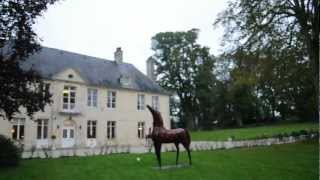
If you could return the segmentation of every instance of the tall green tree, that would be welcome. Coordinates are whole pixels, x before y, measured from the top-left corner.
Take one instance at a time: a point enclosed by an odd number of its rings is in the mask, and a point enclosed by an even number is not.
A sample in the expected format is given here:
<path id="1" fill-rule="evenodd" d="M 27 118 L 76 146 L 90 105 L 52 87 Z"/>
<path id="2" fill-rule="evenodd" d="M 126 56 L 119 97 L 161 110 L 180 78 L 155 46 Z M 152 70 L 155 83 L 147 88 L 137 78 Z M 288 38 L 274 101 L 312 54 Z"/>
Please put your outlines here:
<path id="1" fill-rule="evenodd" d="M 218 84 L 216 77 L 213 72 L 215 67 L 214 64 L 214 57 L 210 57 L 208 53 L 208 50 L 203 51 L 203 53 L 206 53 L 202 56 L 207 58 L 199 60 L 197 64 L 198 66 L 195 78 L 195 89 L 196 87 L 195 94 L 197 107 L 196 112 L 197 110 L 197 116 L 199 128 L 206 129 L 211 129 L 214 124 L 214 122 L 217 118 L 215 114 L 216 110 L 217 110 L 215 105 L 217 98 L 217 82 Z"/>
<path id="2" fill-rule="evenodd" d="M 198 29 L 193 29 L 185 32 L 164 32 L 156 34 L 152 39 L 152 49 L 156 52 L 153 56 L 156 62 L 157 71 L 157 80 L 161 86 L 173 92 L 175 92 L 179 99 L 180 119 L 186 127 L 193 129 L 195 128 L 196 110 L 197 110 L 195 78 L 196 78 L 199 65 L 198 61 L 206 61 L 209 57 L 208 48 L 202 47 L 198 44 L 196 42 L 198 35 Z"/>
<path id="3" fill-rule="evenodd" d="M 35 111 L 43 110 L 45 105 L 50 102 L 50 98 L 51 96 L 48 91 L 48 87 L 45 85 L 38 72 L 37 72 L 32 69 L 22 69 L 21 65 L 26 59 L 30 55 L 40 50 L 40 47 L 37 35 L 32 28 L 36 18 L 42 15 L 49 5 L 57 1 L 55 0 L 2 0 L 0 3 L 0 79 L 0 116 L 6 116 L 9 120 L 16 113 L 20 112 L 21 107 L 25 108 L 30 117 Z"/>
<path id="4" fill-rule="evenodd" d="M 288 58 L 296 62 L 292 63 L 305 67 L 313 73 L 300 74 L 308 78 L 303 79 L 313 85 L 311 91 L 307 92 L 315 101 L 311 101 L 316 108 L 312 108 L 314 119 L 318 119 L 319 68 L 319 8 L 320 4 L 318 0 L 248 0 L 246 1 L 237 1 L 229 2 L 228 8 L 220 14 L 214 24 L 216 26 L 220 24 L 224 26 L 225 30 L 223 46 L 225 47 L 227 53 L 235 55 L 237 51 L 245 51 L 248 53 L 254 53 L 258 57 L 267 55 L 260 52 L 272 52 L 276 57 L 272 59 L 281 60 Z M 300 54 L 294 58 L 287 57 L 288 53 L 294 54 Z"/>

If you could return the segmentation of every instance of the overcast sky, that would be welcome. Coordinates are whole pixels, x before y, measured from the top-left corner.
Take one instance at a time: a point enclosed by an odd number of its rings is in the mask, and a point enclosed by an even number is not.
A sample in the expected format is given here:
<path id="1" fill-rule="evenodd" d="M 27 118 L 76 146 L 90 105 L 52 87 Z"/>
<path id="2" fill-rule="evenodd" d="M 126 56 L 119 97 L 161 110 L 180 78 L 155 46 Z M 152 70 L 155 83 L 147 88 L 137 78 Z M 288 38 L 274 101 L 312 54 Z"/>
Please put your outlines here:
<path id="1" fill-rule="evenodd" d="M 226 2 L 222 0 L 217 1 L 211 0 L 64 0 L 60 0 L 57 4 L 50 6 L 43 16 L 39 18 L 34 28 L 43 41 L 42 45 L 55 48 L 112 60 L 114 59 L 113 54 L 117 46 L 124 50 L 124 61 L 133 64 L 144 73 L 146 68 L 145 61 L 153 52 L 151 49 L 151 37 L 159 32 L 172 31 L 186 31 L 193 28 L 201 29 L 198 42 L 202 45 L 210 47 L 212 54 L 219 54 L 220 42 L 222 35 L 222 28 L 214 29 L 212 25 L 215 19 L 217 14 L 226 8 Z"/>

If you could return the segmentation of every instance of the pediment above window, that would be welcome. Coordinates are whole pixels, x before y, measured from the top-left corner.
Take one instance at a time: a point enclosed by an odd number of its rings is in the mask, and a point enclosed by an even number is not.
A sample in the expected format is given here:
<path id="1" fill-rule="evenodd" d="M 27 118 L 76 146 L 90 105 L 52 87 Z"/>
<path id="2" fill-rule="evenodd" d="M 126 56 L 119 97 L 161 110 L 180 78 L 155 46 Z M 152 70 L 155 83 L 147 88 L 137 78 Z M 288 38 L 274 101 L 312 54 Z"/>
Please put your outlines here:
<path id="1" fill-rule="evenodd" d="M 69 68 L 67 69 L 65 69 L 61 71 L 53 76 L 53 79 L 57 80 L 61 80 L 65 81 L 74 82 L 84 83 L 86 82 L 84 78 L 82 77 L 81 76 L 79 72 L 73 69 Z"/>

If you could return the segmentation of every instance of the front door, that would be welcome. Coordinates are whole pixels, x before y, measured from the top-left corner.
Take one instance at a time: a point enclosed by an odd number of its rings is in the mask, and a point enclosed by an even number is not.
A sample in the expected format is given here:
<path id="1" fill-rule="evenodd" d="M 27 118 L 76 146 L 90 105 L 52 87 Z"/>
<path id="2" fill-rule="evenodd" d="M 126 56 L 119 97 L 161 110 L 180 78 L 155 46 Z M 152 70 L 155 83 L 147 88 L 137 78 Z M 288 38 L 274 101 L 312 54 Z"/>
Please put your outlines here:
<path id="1" fill-rule="evenodd" d="M 75 143 L 74 134 L 75 136 L 75 128 L 73 127 L 63 127 L 62 130 L 62 147 L 64 148 L 73 147 Z"/>

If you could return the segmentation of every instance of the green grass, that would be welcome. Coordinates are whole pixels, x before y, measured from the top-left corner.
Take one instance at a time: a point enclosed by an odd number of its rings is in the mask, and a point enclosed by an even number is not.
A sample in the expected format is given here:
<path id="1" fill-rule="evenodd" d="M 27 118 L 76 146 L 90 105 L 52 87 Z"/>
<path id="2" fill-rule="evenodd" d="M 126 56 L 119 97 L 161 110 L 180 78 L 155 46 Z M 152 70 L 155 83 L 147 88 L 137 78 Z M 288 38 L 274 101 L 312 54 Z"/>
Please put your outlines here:
<path id="1" fill-rule="evenodd" d="M 319 175 L 318 168 L 319 157 L 318 156 L 319 146 L 317 141 L 310 141 L 293 144 L 277 145 L 269 147 L 261 147 L 237 149 L 195 152 L 192 152 L 193 161 L 194 163 L 192 167 L 166 170 L 155 170 L 156 162 L 154 154 L 119 154 L 103 156 L 81 157 L 75 157 L 55 159 L 45 159 L 23 160 L 21 166 L 14 168 L 0 169 L 0 179 L 3 180 L 88 180 L 124 180 L 128 179 L 133 180 L 173 180 L 177 179 L 182 180 L 188 179 L 197 180 L 210 180 L 215 179 L 220 180 L 227 179 L 252 180 L 264 179 L 268 180 L 273 179 L 293 179 L 302 180 L 318 179 Z M 165 165 L 174 164 L 175 157 L 175 153 L 170 152 L 168 153 L 162 153 L 162 158 Z M 187 163 L 187 158 L 186 153 L 182 153 L 180 157 L 181 163 Z M 140 162 L 135 161 L 137 157 L 141 158 Z"/>
<path id="2" fill-rule="evenodd" d="M 251 139 L 256 138 L 263 135 L 270 136 L 281 133 L 290 133 L 294 131 L 307 130 L 311 129 L 315 130 L 319 128 L 317 123 L 313 123 L 307 122 L 309 123 L 301 123 L 279 124 L 266 126 L 254 127 L 247 128 L 229 129 L 224 129 L 209 131 L 203 131 L 191 132 L 191 135 L 192 141 L 200 141 L 207 140 L 212 141 L 227 140 L 230 136 L 234 136 L 236 140 L 245 139 Z"/>

